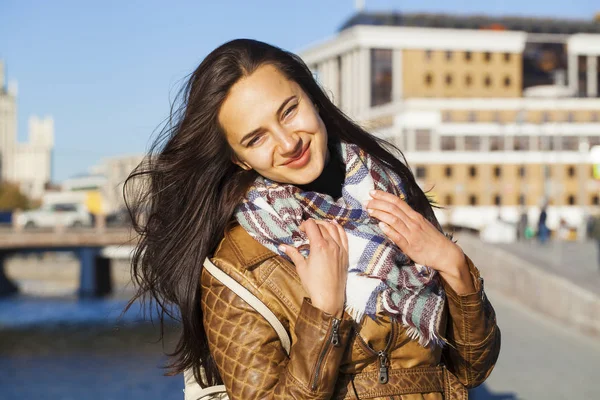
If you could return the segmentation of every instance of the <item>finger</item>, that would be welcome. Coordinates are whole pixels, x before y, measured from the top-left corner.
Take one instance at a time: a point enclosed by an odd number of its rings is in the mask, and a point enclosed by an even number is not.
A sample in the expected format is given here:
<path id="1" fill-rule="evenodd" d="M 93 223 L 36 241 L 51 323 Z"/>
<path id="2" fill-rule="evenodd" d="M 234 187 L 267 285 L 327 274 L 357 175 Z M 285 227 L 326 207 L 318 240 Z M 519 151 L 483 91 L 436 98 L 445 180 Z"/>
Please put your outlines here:
<path id="1" fill-rule="evenodd" d="M 278 249 L 286 254 L 292 261 L 294 265 L 298 268 L 303 268 L 306 264 L 306 259 L 299 252 L 295 247 L 283 244 L 278 245 Z"/>
<path id="2" fill-rule="evenodd" d="M 410 230 L 404 220 L 395 215 L 391 214 L 387 212 L 375 209 L 370 212 L 371 217 L 375 218 L 382 222 L 388 226 L 392 229 L 397 231 L 401 234 L 406 235 L 410 233 Z"/>
<path id="3" fill-rule="evenodd" d="M 393 204 L 400 209 L 409 217 L 412 219 L 416 219 L 422 216 L 421 214 L 413 210 L 406 202 L 403 198 L 393 195 L 393 194 L 378 190 L 374 190 L 369 193 L 374 199 L 386 201 Z"/>
<path id="4" fill-rule="evenodd" d="M 395 204 L 385 200 L 373 199 L 364 204 L 370 216 L 372 215 L 372 211 L 377 210 L 385 212 L 396 216 L 404 221 L 409 226 L 408 222 L 413 222 L 404 211 Z"/>
<path id="5" fill-rule="evenodd" d="M 300 229 L 305 232 L 308 238 L 311 243 L 315 243 L 316 242 L 324 239 L 322 234 L 319 228 L 314 219 L 310 218 L 304 221 L 300 226 Z"/>
<path id="6" fill-rule="evenodd" d="M 341 248 L 343 247 L 341 238 L 340 237 L 338 229 L 331 223 L 326 221 L 319 220 L 315 220 L 318 226 L 322 227 L 322 233 L 324 238 L 327 239 L 328 236 L 332 238 L 337 245 Z"/>
<path id="7" fill-rule="evenodd" d="M 348 237 L 346 232 L 344 228 L 335 220 L 333 220 L 333 222 L 338 230 L 342 241 L 342 245 L 345 250 L 348 251 Z"/>
<path id="8" fill-rule="evenodd" d="M 382 222 L 378 224 L 386 236 L 388 237 L 403 251 L 407 250 L 409 245 L 408 242 L 404 236 L 396 230 L 391 228 L 390 226 Z"/>

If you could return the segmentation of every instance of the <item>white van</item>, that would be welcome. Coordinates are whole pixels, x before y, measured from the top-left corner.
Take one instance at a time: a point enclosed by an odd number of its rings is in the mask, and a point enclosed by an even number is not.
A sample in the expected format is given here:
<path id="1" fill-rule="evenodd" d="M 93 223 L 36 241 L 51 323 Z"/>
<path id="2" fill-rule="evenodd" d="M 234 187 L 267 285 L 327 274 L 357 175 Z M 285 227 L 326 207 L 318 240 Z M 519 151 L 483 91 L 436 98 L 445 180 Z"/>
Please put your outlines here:
<path id="1" fill-rule="evenodd" d="M 44 228 L 60 226 L 71 227 L 81 227 L 92 226 L 92 215 L 88 212 L 87 208 L 84 204 L 76 203 L 57 203 L 55 204 L 45 204 L 40 208 L 23 212 L 16 217 L 16 225 L 26 228 L 32 228 L 39 227 Z"/>

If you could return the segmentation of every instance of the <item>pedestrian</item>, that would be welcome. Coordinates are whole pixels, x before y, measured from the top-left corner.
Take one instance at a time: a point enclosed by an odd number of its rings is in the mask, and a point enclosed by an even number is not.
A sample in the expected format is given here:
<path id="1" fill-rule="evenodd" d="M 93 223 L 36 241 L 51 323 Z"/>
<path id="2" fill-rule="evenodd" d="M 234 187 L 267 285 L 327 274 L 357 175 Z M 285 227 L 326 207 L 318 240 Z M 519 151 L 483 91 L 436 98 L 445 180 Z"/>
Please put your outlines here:
<path id="1" fill-rule="evenodd" d="M 600 270 L 600 213 L 595 215 L 590 215 L 589 233 L 589 237 L 596 242 L 596 245 L 598 253 L 597 259 L 599 268 Z"/>
<path id="2" fill-rule="evenodd" d="M 549 230 L 546 224 L 547 216 L 546 206 L 545 203 L 542 207 L 538 220 L 538 239 L 541 244 L 545 244 L 549 237 Z"/>
<path id="3" fill-rule="evenodd" d="M 519 219 L 517 223 L 517 240 L 520 241 L 526 239 L 526 232 L 528 225 L 528 217 L 526 208 L 522 208 Z"/>
<path id="4" fill-rule="evenodd" d="M 351 396 L 374 399 L 434 399 L 467 397 L 467 389 L 481 384 L 491 372 L 500 350 L 500 331 L 477 268 L 454 241 L 442 233 L 429 202 L 400 152 L 394 153 L 388 143 L 362 129 L 333 104 L 300 57 L 259 41 L 242 39 L 229 42 L 212 51 L 192 74 L 184 89 L 181 107 L 176 107 L 164 134 L 159 138 L 144 163 L 129 177 L 126 187 L 127 201 L 133 213 L 147 203 L 147 223 L 134 225 L 141 236 L 133 257 L 133 274 L 139 290 L 135 298 L 151 297 L 164 313 L 178 316 L 182 332 L 170 362 L 172 374 L 193 370 L 196 383 L 204 387 L 223 383 L 229 399 L 327 399 Z M 266 318 L 202 267 L 205 258 L 263 302 L 291 336 L 290 355 Z M 147 185 L 132 185 L 139 177 Z"/>

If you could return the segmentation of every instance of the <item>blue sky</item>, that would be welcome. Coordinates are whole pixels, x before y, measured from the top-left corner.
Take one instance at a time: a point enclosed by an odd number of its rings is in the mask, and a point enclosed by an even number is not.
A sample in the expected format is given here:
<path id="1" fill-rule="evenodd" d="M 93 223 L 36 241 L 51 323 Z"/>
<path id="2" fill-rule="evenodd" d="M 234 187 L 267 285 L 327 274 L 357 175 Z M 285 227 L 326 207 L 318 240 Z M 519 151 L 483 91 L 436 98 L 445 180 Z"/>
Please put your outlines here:
<path id="1" fill-rule="evenodd" d="M 18 134 L 21 141 L 26 140 L 28 116 L 33 115 L 53 115 L 55 122 L 55 142 L 53 180 L 57 182 L 74 175 L 84 173 L 103 158 L 117 155 L 142 153 L 148 148 L 153 131 L 168 114 L 169 100 L 176 92 L 183 80 L 212 49 L 226 41 L 240 37 L 259 39 L 294 51 L 335 34 L 339 26 L 354 13 L 355 0 L 251 1 L 216 0 L 212 1 L 160 1 L 106 0 L 101 2 L 81 1 L 55 1 L 0 0 L 0 59 L 4 60 L 8 78 L 18 82 Z M 503 15 L 519 15 L 591 19 L 600 8 L 593 0 L 574 0 L 567 2 L 531 0 L 461 1 L 421 1 L 366 0 L 366 10 L 388 10 Z"/>

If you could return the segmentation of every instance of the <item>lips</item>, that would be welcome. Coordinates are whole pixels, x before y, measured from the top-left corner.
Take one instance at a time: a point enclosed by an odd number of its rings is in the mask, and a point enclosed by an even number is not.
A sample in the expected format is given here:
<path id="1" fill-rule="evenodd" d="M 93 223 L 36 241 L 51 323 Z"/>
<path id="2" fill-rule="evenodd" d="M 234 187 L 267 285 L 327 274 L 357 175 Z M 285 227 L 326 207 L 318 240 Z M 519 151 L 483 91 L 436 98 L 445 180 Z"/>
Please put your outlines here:
<path id="1" fill-rule="evenodd" d="M 308 143 L 302 150 L 300 154 L 296 157 L 288 160 L 282 165 L 286 165 L 298 160 L 303 157 L 306 152 L 309 148 L 310 147 L 310 143 Z"/>

